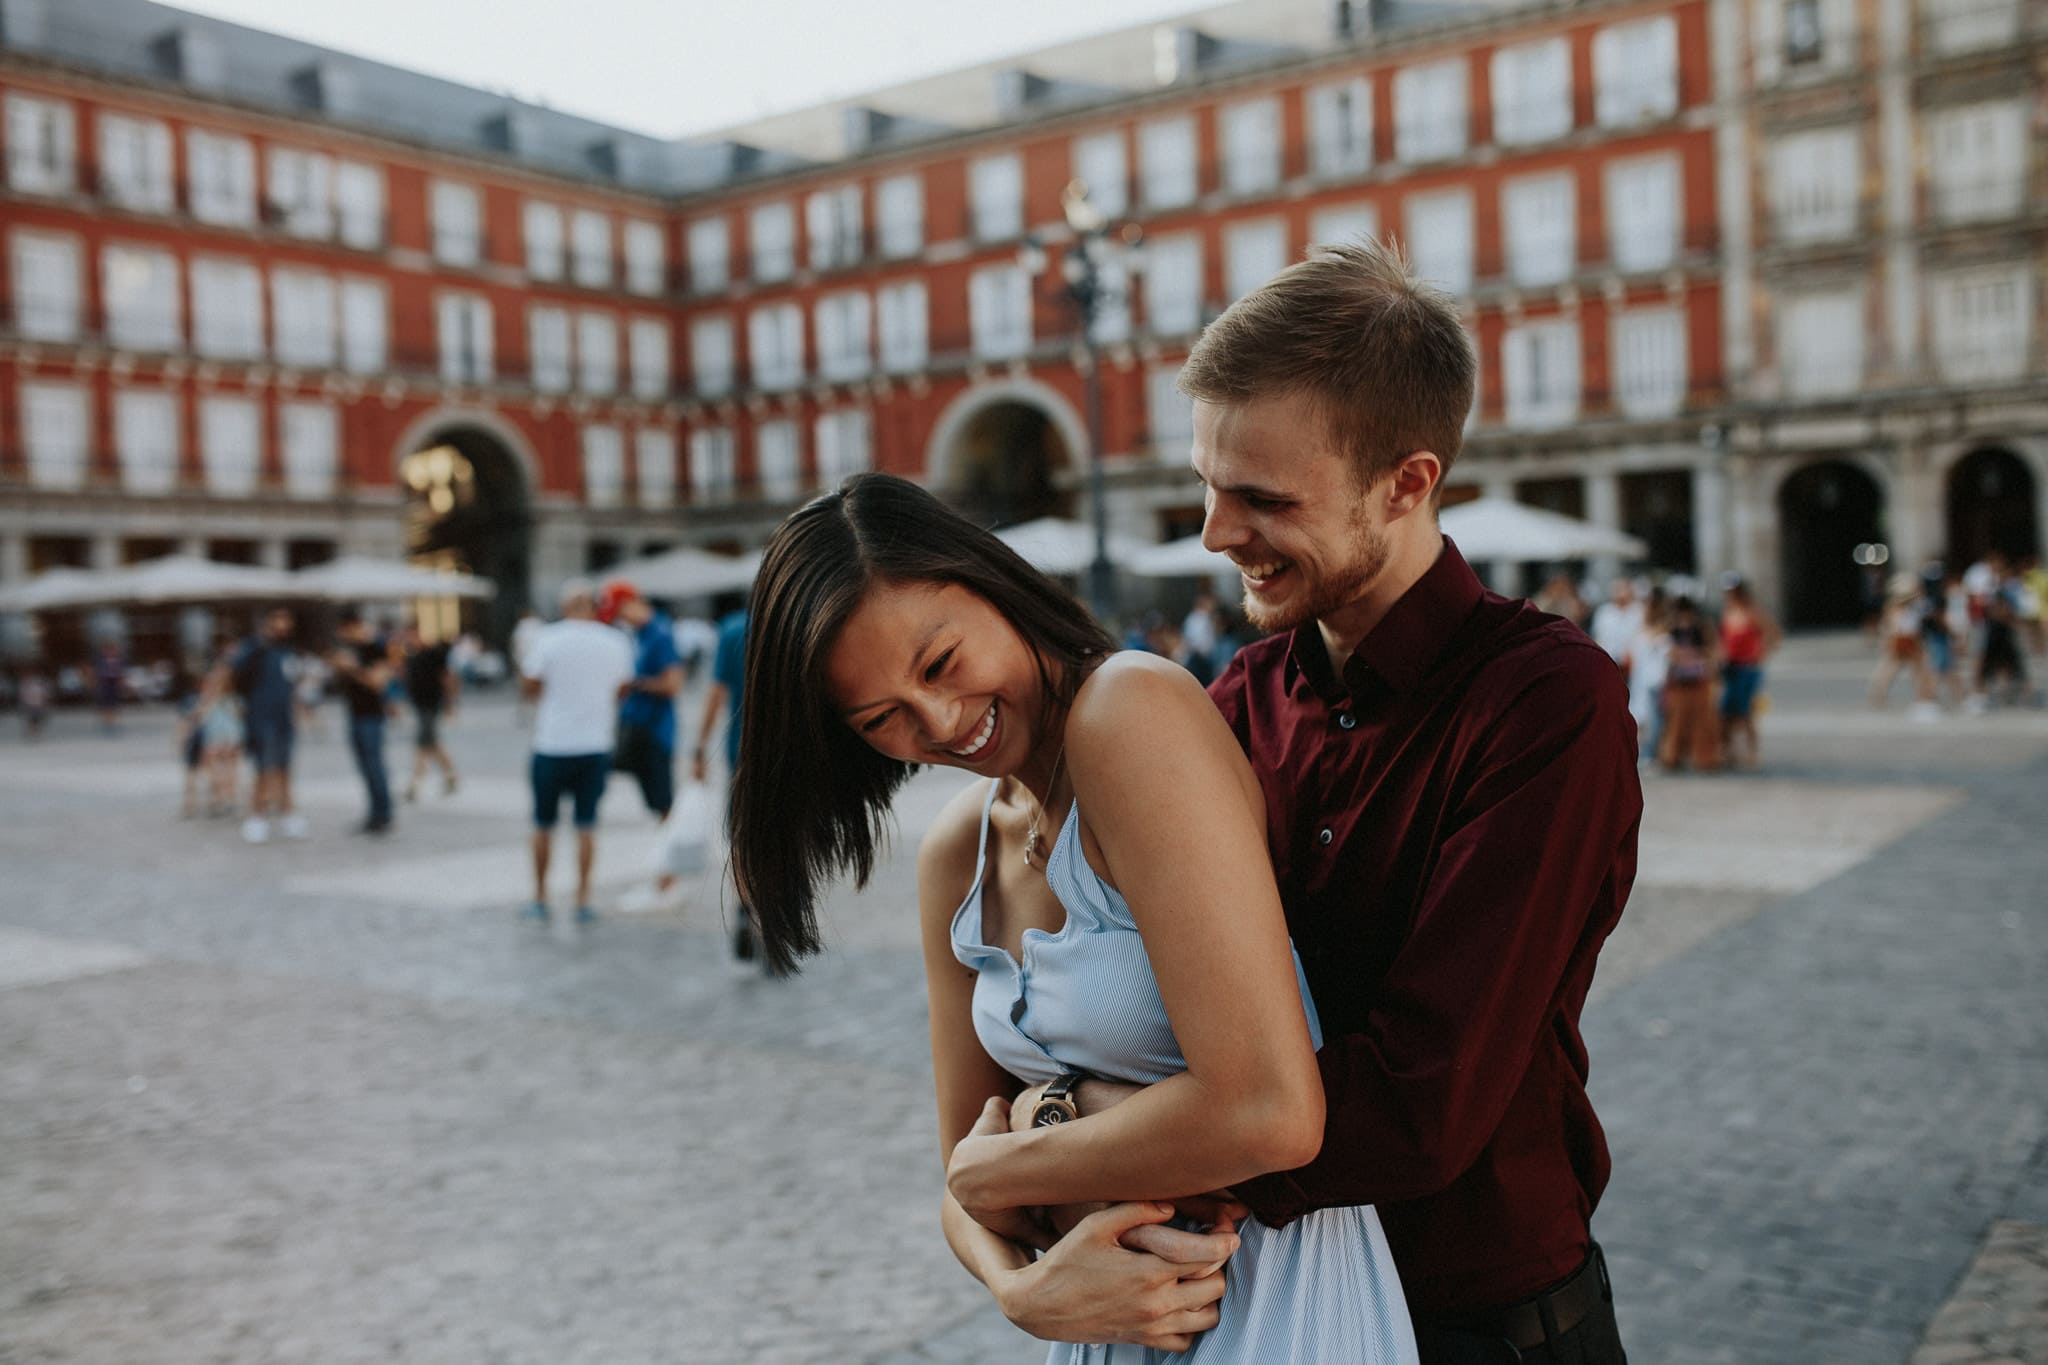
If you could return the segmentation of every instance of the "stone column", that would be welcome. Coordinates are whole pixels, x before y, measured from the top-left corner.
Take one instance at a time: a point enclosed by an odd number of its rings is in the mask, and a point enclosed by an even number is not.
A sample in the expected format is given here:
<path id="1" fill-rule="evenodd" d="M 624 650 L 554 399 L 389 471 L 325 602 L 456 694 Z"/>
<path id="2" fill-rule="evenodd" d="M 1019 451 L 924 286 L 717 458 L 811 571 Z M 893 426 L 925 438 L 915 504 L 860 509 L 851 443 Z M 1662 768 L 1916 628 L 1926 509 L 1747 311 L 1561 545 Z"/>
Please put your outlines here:
<path id="1" fill-rule="evenodd" d="M 288 567 L 288 549 L 286 540 L 278 537 L 265 537 L 258 542 L 258 561 L 263 567 L 282 570 Z"/>
<path id="2" fill-rule="evenodd" d="M 1487 586 L 1496 592 L 1508 595 L 1516 595 L 1519 589 L 1518 574 L 1519 566 L 1511 562 L 1495 560 L 1486 563 L 1484 576 Z M 1511 502 L 1515 501 L 1514 482 L 1509 476 L 1494 476 L 1484 480 L 1481 485 L 1481 496 L 1488 498 L 1497 498 Z"/>
<path id="3" fill-rule="evenodd" d="M 1711 584 L 1732 567 L 1749 579 L 1755 578 L 1756 567 L 1729 563 L 1729 477 L 1718 452 L 1707 450 L 1693 468 L 1691 483 L 1693 532 L 1696 568 L 1702 580 Z"/>
<path id="4" fill-rule="evenodd" d="M 1923 444 L 1905 441 L 1886 454 L 1885 462 L 1889 476 L 1884 513 L 1890 557 L 1886 573 L 1915 572 L 1945 551 L 1946 511 L 1943 482 L 1934 469 L 1936 451 Z"/>
<path id="5" fill-rule="evenodd" d="M 33 622 L 27 615 L 15 613 L 0 614 L 0 656 L 12 659 L 24 659 L 33 656 L 35 645 Z M 20 584 L 28 577 L 26 537 L 13 533 L 0 533 L 0 583 L 10 587 Z"/>
<path id="6" fill-rule="evenodd" d="M 1587 519 L 1593 525 L 1615 531 L 1622 530 L 1622 510 L 1618 475 L 1611 471 L 1598 471 L 1585 476 L 1585 504 Z M 1589 574 L 1603 596 L 1621 574 L 1621 560 L 1617 555 L 1594 556 L 1588 563 Z"/>

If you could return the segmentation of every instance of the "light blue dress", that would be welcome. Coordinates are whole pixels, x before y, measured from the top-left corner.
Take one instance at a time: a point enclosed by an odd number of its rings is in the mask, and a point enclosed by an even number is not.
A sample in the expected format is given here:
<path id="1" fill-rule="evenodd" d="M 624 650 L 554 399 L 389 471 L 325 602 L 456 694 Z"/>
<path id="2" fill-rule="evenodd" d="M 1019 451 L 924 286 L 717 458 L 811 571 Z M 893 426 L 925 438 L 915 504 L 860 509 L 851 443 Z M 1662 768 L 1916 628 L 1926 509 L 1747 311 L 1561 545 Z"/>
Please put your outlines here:
<path id="1" fill-rule="evenodd" d="M 1186 1069 L 1140 935 L 1124 899 L 1095 875 L 1081 851 L 1078 805 L 1069 813 L 1047 861 L 1047 877 L 1068 918 L 1059 933 L 1024 930 L 1021 962 L 984 941 L 981 891 L 988 852 L 989 814 L 998 784 L 992 782 L 984 808 L 974 884 L 951 924 L 954 955 L 978 974 L 972 998 L 973 1025 L 984 1050 L 1006 1071 L 1030 1084 L 1044 1083 L 1066 1069 L 1137 1084 L 1153 1084 Z M 1228 1263 L 1220 1323 L 1183 1354 L 1126 1345 L 1053 1345 L 1048 1365 L 1153 1365 L 1157 1362 L 1343 1362 L 1347 1365 L 1416 1365 L 1417 1356 L 1404 1298 L 1376 1211 L 1361 1205 L 1312 1212 L 1275 1231 L 1250 1218 L 1240 1226 L 1241 1248 Z M 1296 960 L 1311 1037 L 1321 1047 L 1320 1027 Z"/>

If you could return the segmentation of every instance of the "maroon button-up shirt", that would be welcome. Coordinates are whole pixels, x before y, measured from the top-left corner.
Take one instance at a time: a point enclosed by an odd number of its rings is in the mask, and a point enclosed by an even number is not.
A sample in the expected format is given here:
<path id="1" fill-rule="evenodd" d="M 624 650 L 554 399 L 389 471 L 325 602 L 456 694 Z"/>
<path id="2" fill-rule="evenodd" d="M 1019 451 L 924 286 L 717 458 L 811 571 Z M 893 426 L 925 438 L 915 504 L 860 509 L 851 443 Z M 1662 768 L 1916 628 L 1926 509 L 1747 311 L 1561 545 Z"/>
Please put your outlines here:
<path id="1" fill-rule="evenodd" d="M 1507 1305 L 1571 1274 L 1588 1254 L 1590 1216 L 1610 1173 L 1606 1142 L 1585 1090 L 1587 1059 L 1578 1024 L 1600 946 L 1617 921 L 1633 881 L 1641 800 L 1634 731 L 1619 670 L 1593 642 L 1564 620 L 1486 591 L 1448 540 L 1439 559 L 1362 642 L 1338 679 L 1314 623 L 1244 648 L 1210 690 L 1265 786 L 1271 859 L 1326 1040 L 1319 1057 L 1328 1113 L 1323 1149 L 1313 1164 L 1239 1187 L 1261 1220 L 1277 1226 L 1318 1207 L 1376 1204 L 1414 1311 L 1427 1316 Z"/>

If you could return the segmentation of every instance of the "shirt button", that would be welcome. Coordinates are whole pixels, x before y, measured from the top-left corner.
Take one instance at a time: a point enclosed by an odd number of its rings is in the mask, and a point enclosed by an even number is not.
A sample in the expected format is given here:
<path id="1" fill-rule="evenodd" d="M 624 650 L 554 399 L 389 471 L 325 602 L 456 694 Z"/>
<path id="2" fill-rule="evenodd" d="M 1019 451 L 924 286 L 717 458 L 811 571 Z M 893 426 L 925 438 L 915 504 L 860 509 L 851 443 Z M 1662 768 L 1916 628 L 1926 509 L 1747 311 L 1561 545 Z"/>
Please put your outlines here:
<path id="1" fill-rule="evenodd" d="M 1334 833 L 1330 828 L 1326 827 L 1319 831 L 1317 837 L 1320 844 L 1326 847 L 1332 845 L 1334 838 Z"/>
<path id="2" fill-rule="evenodd" d="M 1348 712 L 1338 714 L 1338 724 L 1341 729 L 1348 730 L 1354 729 L 1357 723 L 1356 717 Z"/>

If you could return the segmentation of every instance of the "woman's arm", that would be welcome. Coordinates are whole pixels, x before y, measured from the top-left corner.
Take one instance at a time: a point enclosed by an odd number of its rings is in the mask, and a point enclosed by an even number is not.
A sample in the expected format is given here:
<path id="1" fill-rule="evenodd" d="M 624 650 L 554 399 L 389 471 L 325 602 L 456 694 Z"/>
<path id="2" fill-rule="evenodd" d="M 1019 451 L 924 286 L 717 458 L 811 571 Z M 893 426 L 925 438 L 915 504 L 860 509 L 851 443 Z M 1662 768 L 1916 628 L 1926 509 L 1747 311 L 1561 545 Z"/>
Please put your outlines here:
<path id="1" fill-rule="evenodd" d="M 1286 928 L 1263 836 L 1263 798 L 1242 753 L 1206 694 L 1185 671 L 1159 661 L 1125 654 L 1102 666 L 1077 697 L 1069 718 L 1067 759 L 1086 827 L 1093 835 L 1104 873 L 1130 904 L 1188 1069 L 1105 1112 L 1052 1128 L 963 1140 L 949 1166 L 949 1188 L 963 1207 L 986 1221 L 1019 1207 L 1113 1199 L 1170 1199 L 1213 1191 L 1255 1175 L 1299 1166 L 1316 1156 L 1323 1126 L 1323 1098 Z"/>

